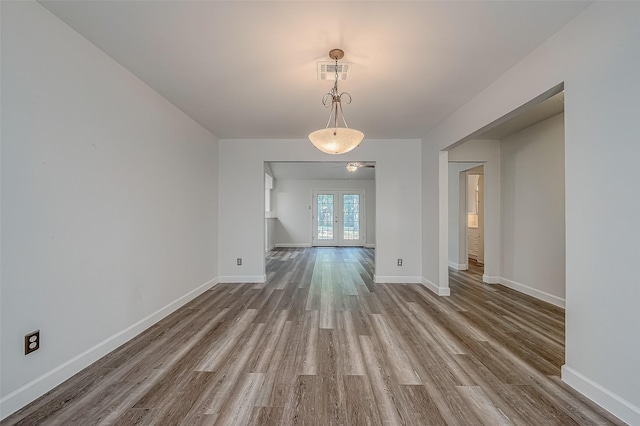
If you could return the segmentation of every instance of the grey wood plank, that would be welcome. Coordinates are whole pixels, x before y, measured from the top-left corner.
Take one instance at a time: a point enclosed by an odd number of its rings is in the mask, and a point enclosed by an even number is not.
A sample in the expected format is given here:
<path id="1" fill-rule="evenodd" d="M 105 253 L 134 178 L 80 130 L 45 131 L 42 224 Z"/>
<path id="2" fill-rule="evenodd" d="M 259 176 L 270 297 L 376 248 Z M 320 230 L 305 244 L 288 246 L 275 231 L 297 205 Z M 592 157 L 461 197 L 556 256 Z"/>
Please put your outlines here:
<path id="1" fill-rule="evenodd" d="M 347 415 L 345 423 L 349 425 L 381 425 L 382 423 L 376 405 L 375 399 L 366 375 L 356 376 L 345 375 L 343 378 L 345 392 Z"/>
<path id="2" fill-rule="evenodd" d="M 322 278 L 320 302 L 320 328 L 329 329 L 335 328 L 335 316 L 336 312 L 335 305 L 331 267 L 332 266 L 326 264 L 321 267 Z"/>
<path id="3" fill-rule="evenodd" d="M 300 375 L 316 375 L 318 367 L 318 342 L 319 320 L 319 312 L 315 310 L 313 311 L 307 311 L 304 317 L 303 324 L 302 339 L 300 349 L 297 354 L 297 367 L 296 369 Z"/>
<path id="4" fill-rule="evenodd" d="M 317 382 L 318 390 L 317 402 L 320 424 L 327 425 L 334 425 L 341 424 L 346 417 L 344 388 L 343 383 L 338 374 L 338 344 L 335 330 L 325 329 L 320 329 L 318 337 L 318 357 L 319 361 L 318 370 L 318 374 L 319 382 Z"/>
<path id="5" fill-rule="evenodd" d="M 372 314 L 370 317 L 378 338 L 385 353 L 388 359 L 388 363 L 391 367 L 397 381 L 401 384 L 413 384 L 418 385 L 422 383 L 419 376 L 406 353 L 403 349 L 405 345 L 400 336 L 393 332 L 381 314 Z"/>
<path id="6" fill-rule="evenodd" d="M 204 407 L 204 413 L 208 415 L 214 415 L 216 419 L 225 403 L 233 396 L 232 391 L 238 382 L 252 353 L 252 349 L 256 346 L 263 332 L 264 324 L 254 324 L 248 339 L 234 349 L 234 353 L 230 355 L 214 381 L 207 392 L 211 396 L 205 397 L 199 407 Z M 252 376 L 252 379 L 257 380 L 262 383 L 263 378 L 258 378 L 258 376 Z M 255 386 L 255 382 L 252 382 L 250 387 Z"/>
<path id="7" fill-rule="evenodd" d="M 379 411 L 380 418 L 383 424 L 388 425 L 397 425 L 405 423 L 396 403 L 396 398 L 392 391 L 391 378 L 384 363 L 377 352 L 372 342 L 372 338 L 368 336 L 360 336 L 360 341 L 366 368 L 371 384 L 372 391 Z"/>
<path id="8" fill-rule="evenodd" d="M 215 371 L 223 362 L 226 356 L 236 344 L 256 316 L 258 311 L 254 309 L 246 309 L 239 317 L 233 326 L 228 329 L 225 333 L 218 341 L 196 368 L 197 371 Z"/>
<path id="9" fill-rule="evenodd" d="M 248 372 L 262 373 L 267 371 L 277 347 L 277 343 L 284 328 L 289 314 L 288 310 L 281 310 L 279 313 L 277 318 L 269 324 L 266 325 L 264 333 L 260 342 L 254 350 L 248 363 Z"/>
<path id="10" fill-rule="evenodd" d="M 278 426 L 283 424 L 283 417 L 284 407 L 254 407 L 251 418 L 250 418 L 247 425 L 258 426 Z"/>
<path id="11" fill-rule="evenodd" d="M 338 358 L 339 370 L 342 375 L 365 375 L 365 370 L 364 363 L 360 346 L 358 335 L 356 331 L 352 316 L 350 311 L 342 311 L 337 316 L 337 333 L 340 356 Z"/>
<path id="12" fill-rule="evenodd" d="M 276 377 L 284 373 L 286 365 L 283 361 L 287 350 L 287 345 L 289 344 L 293 326 L 293 322 L 287 321 L 285 324 L 279 337 L 270 362 L 268 366 L 265 378 L 263 382 L 262 389 L 256 402 L 256 406 L 269 407 L 269 406 L 284 407 L 284 404 L 277 405 L 275 396 L 273 396 L 276 383 Z"/>
<path id="13" fill-rule="evenodd" d="M 513 424 L 502 411 L 497 408 L 479 386 L 461 386 L 456 388 L 464 400 L 468 402 L 471 407 L 482 420 L 483 424 L 490 425 L 499 425 L 508 426 Z"/>
<path id="14" fill-rule="evenodd" d="M 302 375 L 297 377 L 294 383 L 290 398 L 283 411 L 284 424 L 299 425 L 311 425 L 322 424 L 320 422 L 317 404 L 318 392 L 318 378 L 314 375 L 312 376 Z"/>
<path id="15" fill-rule="evenodd" d="M 447 423 L 433 400 L 431 396 L 423 385 L 401 385 L 399 388 L 400 402 L 403 407 L 407 424 L 418 426 L 425 425 L 446 425 Z"/>
<path id="16" fill-rule="evenodd" d="M 264 373 L 245 373 L 235 391 L 231 396 L 219 415 L 216 420 L 216 425 L 226 425 L 230 426 L 247 424 L 251 418 L 254 406 L 254 402 L 264 379 Z"/>

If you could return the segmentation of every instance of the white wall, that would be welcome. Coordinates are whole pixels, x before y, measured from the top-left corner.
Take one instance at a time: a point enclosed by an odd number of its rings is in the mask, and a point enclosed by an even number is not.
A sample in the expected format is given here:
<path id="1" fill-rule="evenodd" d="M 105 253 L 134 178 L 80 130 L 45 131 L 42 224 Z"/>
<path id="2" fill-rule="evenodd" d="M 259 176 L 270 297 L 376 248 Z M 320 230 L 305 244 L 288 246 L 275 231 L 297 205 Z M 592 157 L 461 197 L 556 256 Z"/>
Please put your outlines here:
<path id="1" fill-rule="evenodd" d="M 263 161 L 335 161 L 336 157 L 319 151 L 306 139 L 296 140 L 220 140 L 219 166 L 220 170 L 219 225 L 220 233 L 219 244 L 221 281 L 264 281 L 264 241 L 255 239 L 255 235 L 263 235 Z M 421 266 L 420 140 L 365 140 L 361 146 L 352 152 L 339 156 L 342 161 L 376 161 L 376 278 L 380 281 L 420 281 Z M 243 257 L 243 266 L 236 266 L 236 257 Z M 404 267 L 395 266 L 398 258 L 404 259 Z"/>
<path id="2" fill-rule="evenodd" d="M 500 240 L 501 218 L 501 203 L 500 199 L 501 187 L 500 154 L 500 140 L 471 140 L 454 148 L 449 151 L 449 162 L 482 162 L 484 167 L 484 270 L 483 281 L 490 283 L 498 283 L 501 269 L 501 247 Z M 448 241 L 449 245 L 456 244 L 456 241 Z"/>
<path id="3" fill-rule="evenodd" d="M 565 303 L 565 231 L 564 156 L 564 113 L 549 119 L 502 139 L 501 148 L 501 245 L 502 249 L 501 268 L 501 283 L 515 289 L 563 307 Z"/>
<path id="4" fill-rule="evenodd" d="M 448 225 L 448 245 L 449 249 L 448 260 L 450 267 L 460 270 L 467 270 L 468 264 L 465 239 L 466 239 L 466 233 L 461 233 L 460 230 L 466 228 L 467 218 L 465 209 L 467 205 L 466 198 L 466 190 L 467 186 L 465 180 L 461 178 L 460 173 L 472 168 L 482 165 L 482 163 L 449 163 L 448 168 L 449 175 L 448 180 L 449 195 L 448 200 L 448 214 L 449 218 Z M 462 177 L 467 176 L 464 173 Z"/>
<path id="5" fill-rule="evenodd" d="M 276 247 L 275 238 L 275 231 L 277 222 L 277 218 L 265 218 L 265 252 L 272 250 Z"/>
<path id="6" fill-rule="evenodd" d="M 448 153 L 439 151 L 437 146 L 433 144 L 423 144 L 421 157 L 422 169 L 421 181 L 422 185 L 421 203 L 422 207 L 422 273 L 421 282 L 432 291 L 441 296 L 448 296 L 450 292 L 448 274 L 448 204 Z"/>
<path id="7" fill-rule="evenodd" d="M 365 203 L 364 208 L 361 212 L 361 218 L 364 218 L 366 231 L 365 240 L 365 245 L 375 245 L 375 180 L 306 180 L 278 179 L 273 193 L 275 208 L 278 215 L 275 227 L 275 235 L 274 239 L 276 246 L 296 246 L 308 247 L 312 245 L 312 212 L 309 208 L 312 204 L 312 190 L 328 190 L 361 189 L 365 191 L 364 199 Z"/>
<path id="8" fill-rule="evenodd" d="M 638 264 L 640 229 L 635 224 L 640 205 L 636 184 L 640 178 L 637 165 L 640 158 L 640 122 L 637 118 L 640 110 L 640 56 L 637 49 L 640 36 L 640 2 L 596 2 L 537 49 L 437 127 L 424 140 L 423 152 L 433 145 L 443 150 L 564 81 L 565 93 L 566 299 L 566 362 L 562 374 L 563 380 L 631 424 L 640 424 L 640 344 L 635 325 L 640 323 L 640 271 L 627 266 Z M 432 224 L 423 222 L 423 228 L 431 229 Z"/>
<path id="9" fill-rule="evenodd" d="M 276 224 L 275 211 L 273 189 L 275 185 L 275 181 L 273 178 L 273 172 L 269 163 L 265 162 L 264 165 L 265 176 L 265 195 L 264 193 L 265 201 L 265 235 L 264 239 L 265 245 L 265 253 L 275 248 L 275 232 Z M 268 185 L 267 180 L 270 179 L 271 189 L 266 189 Z"/>
<path id="10" fill-rule="evenodd" d="M 2 2 L 2 30 L 1 281 L 1 417 L 7 416 L 127 340 L 210 286 L 217 274 L 217 159 L 217 142 L 213 136 L 35 2 Z M 37 329 L 41 332 L 42 348 L 26 357 L 23 353 L 23 335 Z"/>

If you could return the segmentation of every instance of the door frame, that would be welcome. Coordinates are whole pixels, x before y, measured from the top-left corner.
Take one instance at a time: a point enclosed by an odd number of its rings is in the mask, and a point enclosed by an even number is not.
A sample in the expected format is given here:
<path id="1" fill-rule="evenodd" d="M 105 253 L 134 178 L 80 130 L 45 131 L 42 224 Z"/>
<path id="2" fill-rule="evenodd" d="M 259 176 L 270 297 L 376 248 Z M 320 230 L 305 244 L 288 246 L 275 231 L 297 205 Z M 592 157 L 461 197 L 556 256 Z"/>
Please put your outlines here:
<path id="1" fill-rule="evenodd" d="M 478 194 L 479 199 L 477 200 L 478 206 L 478 240 L 479 254 L 476 259 L 476 262 L 484 266 L 484 193 L 484 163 L 460 173 L 464 176 L 464 186 L 465 190 L 464 199 L 464 209 L 460 209 L 461 213 L 465 215 L 464 226 L 464 244 L 465 262 L 468 270 L 469 260 L 469 243 L 468 245 L 469 231 L 468 215 L 469 205 L 468 207 L 469 193 L 470 189 L 468 185 L 470 175 L 475 175 L 479 176 L 479 188 L 481 185 L 481 189 Z M 482 172 L 472 172 L 472 170 L 480 167 L 482 167 Z M 482 214 L 480 214 L 480 209 L 482 209 Z M 461 231 L 459 235 L 463 235 Z"/>
<path id="2" fill-rule="evenodd" d="M 311 229 L 312 247 L 364 247 L 366 244 L 366 203 L 365 199 L 366 195 L 366 190 L 362 188 L 352 189 L 341 188 L 343 189 L 316 189 L 312 190 Z M 334 237 L 329 244 L 318 244 L 318 239 L 316 238 L 317 226 L 317 221 L 316 217 L 317 211 L 317 194 L 334 194 Z M 357 194 L 360 196 L 359 225 L 360 238 L 356 241 L 343 239 L 343 200 L 342 196 L 346 194 Z"/>

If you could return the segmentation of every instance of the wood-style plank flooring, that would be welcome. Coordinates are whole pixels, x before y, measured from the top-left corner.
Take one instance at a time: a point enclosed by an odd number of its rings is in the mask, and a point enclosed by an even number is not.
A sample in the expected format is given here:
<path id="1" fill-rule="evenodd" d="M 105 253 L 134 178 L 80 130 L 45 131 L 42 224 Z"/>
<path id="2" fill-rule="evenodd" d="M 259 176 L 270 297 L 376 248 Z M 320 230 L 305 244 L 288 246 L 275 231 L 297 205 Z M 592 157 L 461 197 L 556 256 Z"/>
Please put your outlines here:
<path id="1" fill-rule="evenodd" d="M 413 425 L 594 425 L 624 424 L 562 383 L 558 377 L 564 358 L 564 311 L 506 288 L 482 284 L 477 264 L 468 272 L 451 272 L 451 297 L 437 297 L 420 284 L 373 284 L 373 250 L 357 248 L 321 248 L 313 249 L 279 249 L 268 254 L 266 284 L 220 284 L 1 423 L 5 425 L 340 425 L 408 424 Z"/>

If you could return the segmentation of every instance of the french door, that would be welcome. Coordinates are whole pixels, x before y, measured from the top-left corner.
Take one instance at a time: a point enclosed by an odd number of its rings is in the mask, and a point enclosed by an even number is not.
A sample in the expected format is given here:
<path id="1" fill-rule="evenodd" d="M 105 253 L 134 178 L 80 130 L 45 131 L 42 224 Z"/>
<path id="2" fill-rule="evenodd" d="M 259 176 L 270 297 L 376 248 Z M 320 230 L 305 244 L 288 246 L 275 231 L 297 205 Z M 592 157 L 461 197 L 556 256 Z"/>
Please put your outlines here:
<path id="1" fill-rule="evenodd" d="M 313 191 L 313 246 L 363 246 L 365 241 L 364 230 L 364 191 L 360 190 L 336 191 Z"/>

